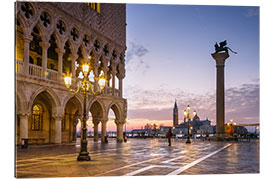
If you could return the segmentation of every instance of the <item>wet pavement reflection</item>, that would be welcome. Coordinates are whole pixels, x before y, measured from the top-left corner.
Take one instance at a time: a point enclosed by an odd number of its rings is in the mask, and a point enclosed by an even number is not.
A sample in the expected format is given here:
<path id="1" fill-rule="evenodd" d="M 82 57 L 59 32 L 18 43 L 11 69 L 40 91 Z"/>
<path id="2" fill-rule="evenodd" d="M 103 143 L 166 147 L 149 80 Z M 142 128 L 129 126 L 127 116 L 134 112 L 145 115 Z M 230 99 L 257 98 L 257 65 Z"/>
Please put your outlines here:
<path id="1" fill-rule="evenodd" d="M 79 139 L 77 142 L 58 145 L 31 145 L 26 149 L 21 149 L 17 148 L 16 173 L 17 177 L 21 178 L 34 177 L 75 177 L 98 176 L 112 176 L 165 175 L 192 174 L 219 174 L 242 173 L 259 173 L 259 141 L 243 142 L 228 142 L 194 141 L 190 144 L 186 144 L 184 140 L 172 140 L 172 146 L 168 147 L 167 139 L 129 139 L 127 143 L 116 143 L 114 139 L 110 139 L 109 144 L 102 144 L 99 142 L 93 142 L 93 139 L 88 139 L 88 150 L 91 157 L 91 161 L 83 162 L 76 161 L 80 148 L 80 144 Z"/>

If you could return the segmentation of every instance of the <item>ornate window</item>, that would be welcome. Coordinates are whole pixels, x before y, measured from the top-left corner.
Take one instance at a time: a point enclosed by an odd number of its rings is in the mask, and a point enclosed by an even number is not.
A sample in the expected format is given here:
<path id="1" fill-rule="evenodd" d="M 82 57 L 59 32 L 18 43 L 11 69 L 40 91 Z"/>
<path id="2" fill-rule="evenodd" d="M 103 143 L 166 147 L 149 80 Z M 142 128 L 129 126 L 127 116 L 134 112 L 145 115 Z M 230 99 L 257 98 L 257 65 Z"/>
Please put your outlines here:
<path id="1" fill-rule="evenodd" d="M 41 131 L 42 129 L 43 121 L 43 117 L 42 119 L 43 115 L 42 106 L 38 104 L 37 104 L 33 106 L 32 110 L 32 114 L 31 129 L 33 131 Z"/>
<path id="2" fill-rule="evenodd" d="M 56 41 L 54 35 L 51 35 L 49 42 L 50 44 L 50 48 L 49 46 L 47 54 L 48 60 L 48 64 L 52 64 L 54 66 L 49 65 L 48 69 L 49 68 L 50 69 L 57 70 L 58 54 L 56 51 L 57 46 Z"/>
<path id="3" fill-rule="evenodd" d="M 87 47 L 89 44 L 89 36 L 85 34 L 83 40 L 85 46 Z"/>
<path id="4" fill-rule="evenodd" d="M 63 35 L 66 31 L 65 25 L 64 25 L 63 21 L 60 20 L 57 24 L 56 26 L 60 34 Z"/>
<path id="5" fill-rule="evenodd" d="M 28 19 L 33 16 L 33 10 L 29 2 L 24 3 L 21 7 L 22 12 L 23 12 L 25 17 Z"/>
<path id="6" fill-rule="evenodd" d="M 105 45 L 103 51 L 106 56 L 109 54 L 109 49 L 107 45 Z"/>
<path id="7" fill-rule="evenodd" d="M 112 55 L 113 59 L 116 59 L 117 55 L 115 50 L 113 50 Z"/>
<path id="8" fill-rule="evenodd" d="M 42 43 L 41 37 L 40 37 L 38 29 L 35 27 L 34 26 L 33 32 L 31 34 L 33 37 L 33 39 L 30 43 L 30 51 L 34 51 L 35 52 L 39 55 L 42 56 L 42 49 L 40 45 L 39 45 L 41 41 Z"/>
<path id="9" fill-rule="evenodd" d="M 100 44 L 98 40 L 95 40 L 94 45 L 95 51 L 98 52 L 100 48 Z"/>
<path id="10" fill-rule="evenodd" d="M 49 16 L 46 12 L 44 12 L 40 15 L 40 19 L 42 22 L 43 26 L 48 27 L 51 23 Z"/>
<path id="11" fill-rule="evenodd" d="M 78 37 L 79 39 L 78 30 L 76 28 L 72 28 L 71 33 L 70 31 L 73 41 L 77 41 Z"/>

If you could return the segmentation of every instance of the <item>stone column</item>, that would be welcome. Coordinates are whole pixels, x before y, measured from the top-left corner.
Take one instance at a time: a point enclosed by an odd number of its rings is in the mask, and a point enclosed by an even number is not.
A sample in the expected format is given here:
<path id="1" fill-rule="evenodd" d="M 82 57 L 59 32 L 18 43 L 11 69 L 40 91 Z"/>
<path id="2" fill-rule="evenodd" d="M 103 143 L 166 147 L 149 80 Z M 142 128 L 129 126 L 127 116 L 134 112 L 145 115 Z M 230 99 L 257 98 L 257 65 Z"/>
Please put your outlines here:
<path id="1" fill-rule="evenodd" d="M 76 59 L 77 61 L 78 55 L 76 54 L 72 54 L 72 62 L 71 66 L 72 80 L 73 80 L 72 83 L 73 86 L 76 86 L 76 76 L 75 63 Z"/>
<path id="2" fill-rule="evenodd" d="M 93 73 L 95 78 L 94 79 L 94 91 L 97 91 L 98 87 L 98 82 L 96 78 L 98 78 L 98 66 L 94 65 Z"/>
<path id="3" fill-rule="evenodd" d="M 120 122 L 116 121 L 117 129 L 117 143 L 122 143 L 123 141 L 123 128 L 124 122 Z"/>
<path id="4" fill-rule="evenodd" d="M 115 74 L 112 74 L 112 95 L 115 96 Z"/>
<path id="5" fill-rule="evenodd" d="M 24 58 L 23 62 L 24 60 L 23 67 L 23 73 L 27 75 L 29 74 L 29 45 L 32 39 L 32 36 L 30 35 L 25 35 L 23 36 L 24 46 Z"/>
<path id="6" fill-rule="evenodd" d="M 41 42 L 40 45 L 42 48 L 42 76 L 45 80 L 46 77 L 47 67 L 47 51 L 50 46 L 50 43 L 45 42 Z"/>
<path id="7" fill-rule="evenodd" d="M 20 121 L 20 140 L 23 138 L 28 138 L 28 126 L 29 114 L 21 114 L 19 115 Z"/>
<path id="8" fill-rule="evenodd" d="M 99 121 L 93 121 L 94 127 L 94 141 L 97 142 L 98 140 L 98 129 Z"/>
<path id="9" fill-rule="evenodd" d="M 110 72 L 106 72 L 105 76 L 106 80 L 106 84 L 104 90 L 104 94 L 109 94 L 110 82 L 111 77 Z"/>
<path id="10" fill-rule="evenodd" d="M 105 143 L 105 137 L 107 134 L 106 126 L 108 119 L 103 119 L 101 122 L 102 127 L 101 130 L 101 142 L 104 143 Z"/>
<path id="11" fill-rule="evenodd" d="M 72 78 L 75 78 L 76 76 L 75 63 L 76 59 L 77 61 L 78 55 L 76 54 L 72 54 L 72 63 L 71 68 Z"/>
<path id="12" fill-rule="evenodd" d="M 123 81 L 122 83 L 123 79 L 124 78 L 118 77 L 119 81 L 119 94 L 120 92 L 119 97 L 122 97 L 123 95 Z"/>
<path id="13" fill-rule="evenodd" d="M 65 53 L 65 49 L 63 48 L 57 48 L 56 51 L 58 54 L 58 81 L 59 81 L 63 82 L 61 80 L 63 77 L 63 54 Z"/>
<path id="14" fill-rule="evenodd" d="M 76 141 L 77 137 L 76 131 L 77 131 L 76 127 L 77 128 L 78 121 L 78 117 L 75 118 L 77 119 L 73 121 L 73 128 L 72 141 Z"/>
<path id="15" fill-rule="evenodd" d="M 54 116 L 55 124 L 55 142 L 56 144 L 60 144 L 62 139 L 62 135 L 61 134 L 62 130 L 61 125 L 62 127 L 62 123 L 63 117 L 61 116 L 56 116 L 55 118 Z"/>
<path id="16" fill-rule="evenodd" d="M 229 56 L 229 54 L 227 53 L 215 53 L 211 56 L 215 59 L 216 63 L 217 74 L 216 81 L 216 132 L 217 136 L 221 136 L 224 135 L 225 114 L 225 108 L 224 89 L 224 73 L 225 61 Z"/>

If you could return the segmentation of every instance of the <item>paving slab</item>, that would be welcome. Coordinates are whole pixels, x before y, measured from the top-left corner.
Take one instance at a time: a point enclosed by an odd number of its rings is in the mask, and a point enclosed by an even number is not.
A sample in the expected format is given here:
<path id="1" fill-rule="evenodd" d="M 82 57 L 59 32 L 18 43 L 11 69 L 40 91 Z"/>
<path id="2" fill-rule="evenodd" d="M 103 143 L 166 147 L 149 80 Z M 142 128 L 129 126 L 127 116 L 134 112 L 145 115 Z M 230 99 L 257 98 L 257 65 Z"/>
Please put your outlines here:
<path id="1" fill-rule="evenodd" d="M 17 148 L 16 159 L 16 178 L 23 178 L 54 177 L 72 177 L 105 176 L 130 176 L 165 175 L 200 174 L 227 174 L 259 173 L 259 141 L 243 142 L 234 142 L 194 141 L 190 144 L 186 144 L 184 140 L 174 140 L 169 148 L 166 139 L 129 139 L 127 143 L 116 143 L 112 138 L 108 144 L 101 144 L 101 142 L 95 142 L 91 139 L 88 139 L 88 150 L 91 157 L 91 161 L 80 162 L 76 160 L 80 149 L 79 141 L 72 143 L 57 145 L 31 145 L 26 149 L 21 149 Z"/>

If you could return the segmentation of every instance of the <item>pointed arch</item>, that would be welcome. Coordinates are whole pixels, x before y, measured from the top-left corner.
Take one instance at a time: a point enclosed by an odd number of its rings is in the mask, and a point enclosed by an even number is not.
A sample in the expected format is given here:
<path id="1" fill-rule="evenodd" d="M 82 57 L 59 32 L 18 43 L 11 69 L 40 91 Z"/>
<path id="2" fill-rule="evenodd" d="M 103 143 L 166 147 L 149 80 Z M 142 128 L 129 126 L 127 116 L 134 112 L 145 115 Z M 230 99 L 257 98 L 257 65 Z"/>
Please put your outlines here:
<path id="1" fill-rule="evenodd" d="M 68 102 L 73 99 L 74 99 L 74 102 L 78 103 L 79 114 L 82 114 L 83 112 L 83 108 L 82 110 L 83 106 L 83 97 L 77 94 L 75 95 L 69 94 L 65 99 L 62 106 L 65 108 L 66 107 Z"/>
<path id="2" fill-rule="evenodd" d="M 47 98 L 50 100 L 53 110 L 55 110 L 56 111 L 58 106 L 59 108 L 61 105 L 60 101 L 58 97 L 55 92 L 51 89 L 47 87 L 42 87 L 40 88 L 34 92 L 30 98 L 28 105 L 28 110 L 30 111 L 32 107 L 34 101 L 36 97 L 40 94 L 44 92 L 45 92 L 47 96 L 48 94 Z"/>
<path id="3" fill-rule="evenodd" d="M 24 32 L 26 28 L 30 28 L 29 24 L 28 23 L 25 19 L 21 13 L 22 12 L 18 12 L 17 16 L 16 17 L 17 19 L 20 23 L 22 27 L 22 28 Z"/>
<path id="4" fill-rule="evenodd" d="M 88 112 L 90 111 L 92 115 L 92 117 L 99 118 L 104 118 L 104 113 L 106 112 L 105 109 L 105 105 L 98 99 L 94 98 L 92 101 L 91 100 L 87 109 L 87 113 Z"/>
<path id="5" fill-rule="evenodd" d="M 47 42 L 48 41 L 51 34 L 49 33 L 48 35 L 48 31 L 43 27 L 43 24 L 42 26 L 39 20 L 35 25 L 34 27 L 33 25 L 33 29 L 36 27 L 38 30 L 40 34 L 41 38 L 43 42 Z"/>
<path id="6" fill-rule="evenodd" d="M 24 93 L 20 88 L 16 88 L 16 92 L 15 93 L 16 97 L 15 99 L 16 105 L 15 103 L 17 113 L 20 113 L 20 111 L 25 111 L 25 109 L 27 106 L 27 101 Z"/>
<path id="7" fill-rule="evenodd" d="M 117 121 L 121 120 L 122 114 L 121 108 L 120 107 L 118 103 L 114 102 L 113 102 L 108 106 L 107 113 L 107 117 L 111 108 L 112 109 L 115 115 L 116 119 L 116 121 Z"/>

